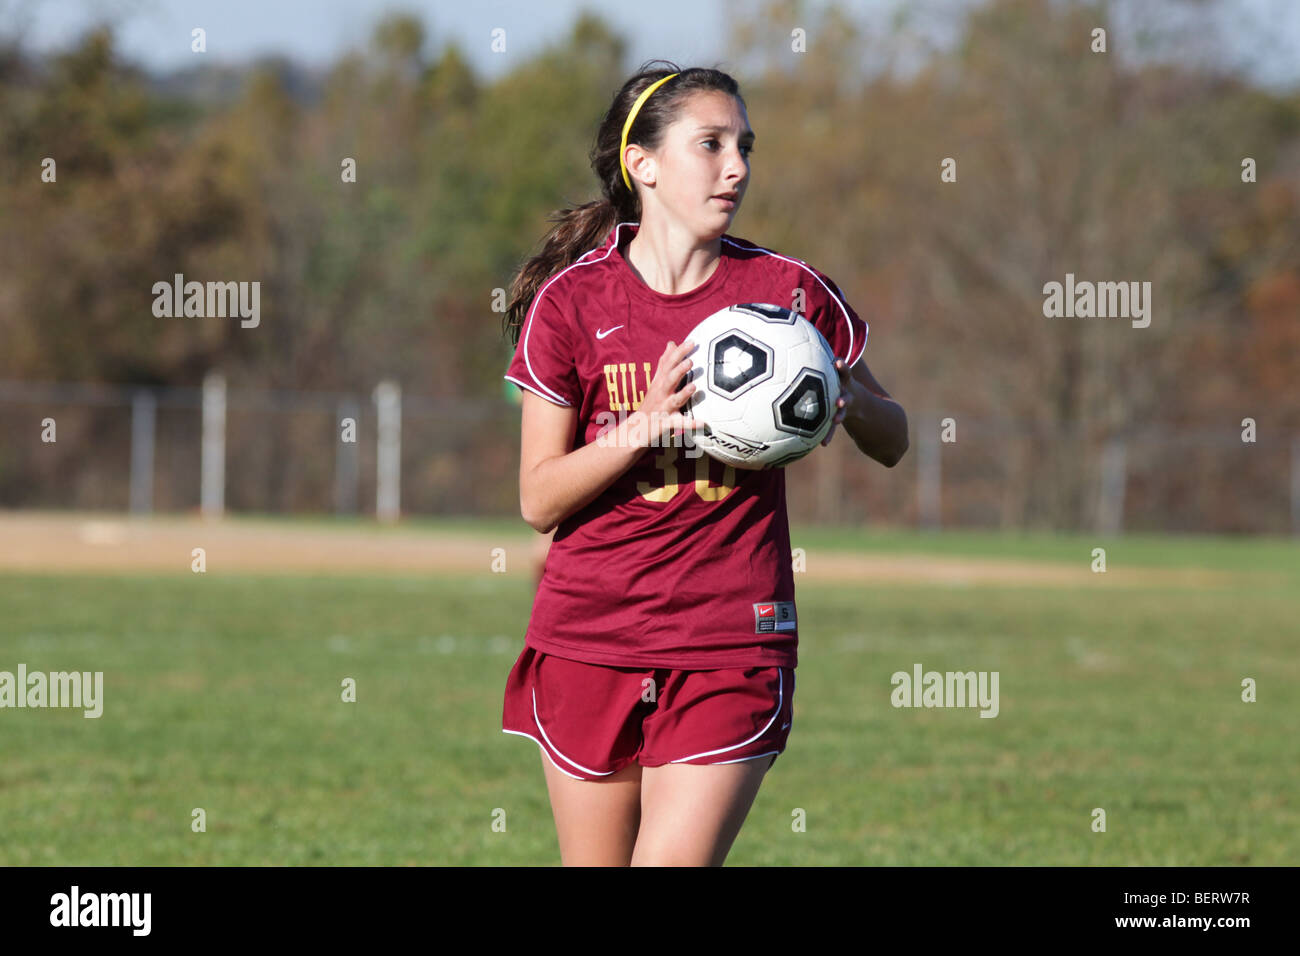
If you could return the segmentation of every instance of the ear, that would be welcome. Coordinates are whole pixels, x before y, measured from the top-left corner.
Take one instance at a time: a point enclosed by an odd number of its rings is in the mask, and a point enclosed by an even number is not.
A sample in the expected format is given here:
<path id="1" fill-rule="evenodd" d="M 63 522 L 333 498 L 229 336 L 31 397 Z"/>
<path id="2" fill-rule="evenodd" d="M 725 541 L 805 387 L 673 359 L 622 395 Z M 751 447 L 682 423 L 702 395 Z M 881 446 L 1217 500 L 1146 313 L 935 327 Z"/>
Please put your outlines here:
<path id="1" fill-rule="evenodd" d="M 651 186 L 655 184 L 654 157 L 638 144 L 629 144 L 624 156 L 624 161 L 628 170 L 629 179 L 641 180 L 643 185 Z M 649 175 L 649 182 L 645 180 Z"/>

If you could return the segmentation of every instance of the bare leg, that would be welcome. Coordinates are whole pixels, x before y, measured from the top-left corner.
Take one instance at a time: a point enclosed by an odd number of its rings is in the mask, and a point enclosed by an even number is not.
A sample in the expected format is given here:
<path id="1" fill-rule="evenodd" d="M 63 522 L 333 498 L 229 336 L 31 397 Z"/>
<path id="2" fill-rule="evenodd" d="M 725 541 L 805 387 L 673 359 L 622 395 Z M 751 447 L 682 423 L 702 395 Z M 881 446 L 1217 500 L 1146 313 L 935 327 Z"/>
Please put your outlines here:
<path id="1" fill-rule="evenodd" d="M 775 760 L 773 756 L 735 763 L 712 765 L 673 764 L 643 768 L 641 796 L 642 818 L 631 861 L 631 865 L 674 866 L 721 866 L 725 859 L 751 807 L 766 772 Z"/>
<path id="2" fill-rule="evenodd" d="M 642 767 L 635 764 L 598 781 L 574 779 L 557 769 L 546 754 L 541 754 L 564 866 L 627 866 L 631 860 L 640 820 Z"/>

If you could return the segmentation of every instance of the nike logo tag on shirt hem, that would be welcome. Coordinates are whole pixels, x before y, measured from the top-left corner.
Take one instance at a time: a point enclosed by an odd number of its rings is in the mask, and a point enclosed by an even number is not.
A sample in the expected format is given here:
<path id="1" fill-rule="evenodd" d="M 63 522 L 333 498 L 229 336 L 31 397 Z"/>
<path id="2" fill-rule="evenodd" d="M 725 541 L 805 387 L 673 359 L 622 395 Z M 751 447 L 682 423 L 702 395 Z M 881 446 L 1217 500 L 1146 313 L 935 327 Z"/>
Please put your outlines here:
<path id="1" fill-rule="evenodd" d="M 614 331 L 624 326 L 620 325 L 607 330 L 597 330 L 595 334 L 597 339 L 602 339 Z"/>

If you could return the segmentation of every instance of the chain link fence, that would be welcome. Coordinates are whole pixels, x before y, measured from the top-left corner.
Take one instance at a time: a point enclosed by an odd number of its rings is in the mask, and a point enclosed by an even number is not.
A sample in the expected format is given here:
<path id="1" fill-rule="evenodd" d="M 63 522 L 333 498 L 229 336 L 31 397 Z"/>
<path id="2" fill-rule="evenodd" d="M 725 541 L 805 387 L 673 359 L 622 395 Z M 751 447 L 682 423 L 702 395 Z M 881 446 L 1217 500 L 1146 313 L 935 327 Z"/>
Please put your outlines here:
<path id="1" fill-rule="evenodd" d="M 442 401 L 403 393 L 390 383 L 378 383 L 370 394 L 227 388 L 220 376 L 210 376 L 203 388 L 137 387 L 0 381 L 0 507 L 155 512 L 329 513 L 393 518 L 400 514 L 517 517 L 520 413 L 511 390 L 496 401 Z M 1211 427 L 1147 425 L 1122 435 L 1063 434 L 1037 425 L 909 409 L 911 449 L 896 467 L 886 470 L 861 454 L 843 430 L 824 448 L 787 467 L 787 508 L 794 522 L 918 527 L 1281 534 L 1300 534 L 1300 438 L 1263 435 L 1245 442 L 1237 422 Z"/>

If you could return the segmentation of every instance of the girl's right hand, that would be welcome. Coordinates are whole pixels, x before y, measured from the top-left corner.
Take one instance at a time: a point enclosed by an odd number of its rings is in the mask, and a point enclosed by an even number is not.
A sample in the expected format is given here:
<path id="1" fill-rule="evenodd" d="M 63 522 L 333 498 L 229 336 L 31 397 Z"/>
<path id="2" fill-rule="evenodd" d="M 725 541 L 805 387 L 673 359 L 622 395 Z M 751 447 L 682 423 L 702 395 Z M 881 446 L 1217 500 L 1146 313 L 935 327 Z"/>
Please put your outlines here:
<path id="1" fill-rule="evenodd" d="M 695 431 L 707 425 L 703 420 L 681 414 L 681 410 L 697 390 L 697 385 L 687 382 L 680 390 L 673 391 L 694 364 L 687 356 L 695 349 L 694 343 L 688 340 L 678 345 L 669 340 L 648 389 L 636 412 L 646 415 L 647 428 L 641 430 L 648 440 L 645 446 L 660 444 L 663 437 L 679 430 Z"/>

